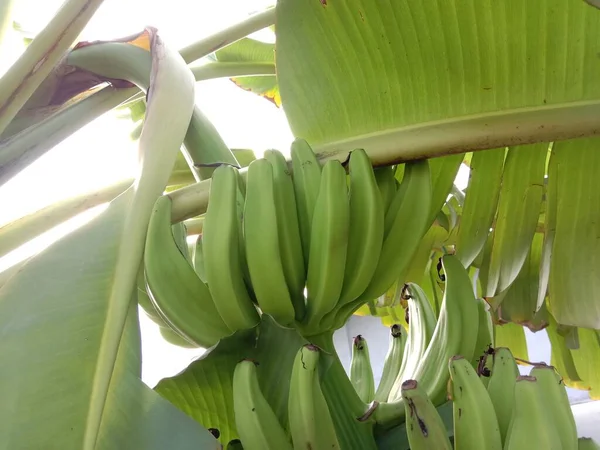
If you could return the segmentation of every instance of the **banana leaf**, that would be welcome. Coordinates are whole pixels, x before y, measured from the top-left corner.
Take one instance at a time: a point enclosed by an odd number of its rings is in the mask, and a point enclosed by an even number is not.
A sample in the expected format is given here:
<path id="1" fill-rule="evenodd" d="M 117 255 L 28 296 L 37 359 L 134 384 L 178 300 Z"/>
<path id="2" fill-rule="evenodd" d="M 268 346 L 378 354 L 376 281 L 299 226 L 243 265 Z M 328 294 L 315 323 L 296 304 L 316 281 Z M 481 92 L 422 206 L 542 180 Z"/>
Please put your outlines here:
<path id="1" fill-rule="evenodd" d="M 599 115 L 600 85 L 598 81 L 600 41 L 600 13 L 581 0 L 469 0 L 458 2 L 387 0 L 308 1 L 278 0 L 276 37 L 277 73 L 283 105 L 294 135 L 308 140 L 322 157 L 345 160 L 348 152 L 359 147 L 368 151 L 377 165 L 436 155 L 570 138 L 591 134 L 596 127 Z"/>

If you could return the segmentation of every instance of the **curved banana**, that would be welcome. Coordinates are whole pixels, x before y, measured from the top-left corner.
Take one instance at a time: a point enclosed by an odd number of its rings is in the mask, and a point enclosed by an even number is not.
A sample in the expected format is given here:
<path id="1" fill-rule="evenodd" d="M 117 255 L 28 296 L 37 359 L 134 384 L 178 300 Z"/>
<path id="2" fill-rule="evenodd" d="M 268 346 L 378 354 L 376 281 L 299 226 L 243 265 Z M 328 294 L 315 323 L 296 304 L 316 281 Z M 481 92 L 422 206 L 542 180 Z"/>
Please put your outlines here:
<path id="1" fill-rule="evenodd" d="M 238 170 L 228 165 L 221 165 L 213 173 L 209 197 L 209 203 L 204 222 L 202 244 L 205 261 L 205 273 L 208 285 L 218 311 L 229 328 L 233 331 L 254 327 L 259 321 L 259 316 L 245 286 L 243 277 L 242 266 L 246 262 L 240 259 L 240 226 L 238 218 L 238 207 L 236 201 L 238 194 Z"/>
<path id="2" fill-rule="evenodd" d="M 371 402 L 374 398 L 375 391 L 373 374 L 367 342 L 360 334 L 353 339 L 352 354 L 350 369 L 350 379 L 360 399 L 367 404 Z"/>
<path id="3" fill-rule="evenodd" d="M 175 330 L 168 326 L 160 326 L 159 331 L 163 339 L 170 344 L 184 348 L 196 348 L 199 347 L 195 344 L 190 342 L 183 337 L 178 334 Z"/>
<path id="4" fill-rule="evenodd" d="M 303 139 L 298 138 L 291 144 L 291 157 L 293 172 L 293 182 L 296 199 L 297 213 L 303 251 L 305 269 L 308 267 L 311 242 L 312 223 L 314 210 L 320 190 L 321 174 L 321 166 L 309 144 Z"/>
<path id="5" fill-rule="evenodd" d="M 487 349 L 494 346 L 494 327 L 492 318 L 486 301 L 479 297 L 476 301 L 478 306 L 479 317 L 478 334 L 474 352 L 473 364 L 476 365 L 480 358 L 483 356 Z"/>
<path id="6" fill-rule="evenodd" d="M 405 349 L 400 369 L 394 382 L 398 387 L 405 380 L 410 379 L 414 374 L 419 363 L 423 357 L 427 349 L 435 329 L 437 321 L 435 314 L 425 293 L 419 286 L 414 283 L 408 283 L 405 290 L 408 294 L 408 335 Z M 388 397 L 386 400 L 395 400 Z M 391 390 L 389 394 L 393 394 Z"/>
<path id="7" fill-rule="evenodd" d="M 297 206 L 291 172 L 282 153 L 275 150 L 266 150 L 264 156 L 272 165 L 275 190 L 274 194 L 276 207 L 280 254 L 285 277 L 294 308 L 296 320 L 301 321 L 305 314 L 305 300 L 304 293 L 306 274 L 298 218 Z"/>
<path id="8" fill-rule="evenodd" d="M 395 324 L 390 327 L 390 337 L 389 348 L 385 358 L 381 376 L 379 384 L 375 393 L 374 400 L 380 402 L 387 401 L 389 393 L 398 374 L 402 365 L 403 357 L 406 345 L 406 334 L 401 325 Z"/>
<path id="9" fill-rule="evenodd" d="M 383 245 L 376 269 L 371 281 L 359 300 L 367 301 L 380 296 L 408 269 L 411 259 L 424 235 L 429 227 L 429 219 L 432 191 L 429 164 L 427 160 L 406 163 L 403 181 L 395 195 L 385 217 L 385 228 Z M 349 303 L 350 309 L 352 311 L 352 303 Z"/>
<path id="10" fill-rule="evenodd" d="M 318 331 L 319 322 L 323 316 L 334 308 L 339 298 L 342 288 L 347 252 L 349 224 L 349 205 L 347 192 L 346 173 L 339 161 L 331 160 L 326 163 L 323 169 L 320 188 L 314 212 L 311 235 L 310 255 L 306 282 L 307 296 L 307 308 L 305 321 L 308 332 L 312 331 Z"/>
<path id="11" fill-rule="evenodd" d="M 147 290 L 154 306 L 162 319 L 180 335 L 193 344 L 204 347 L 211 347 L 222 338 L 231 334 L 231 330 L 225 324 L 216 308 L 208 288 L 198 277 L 192 267 L 175 242 L 171 226 L 171 199 L 166 196 L 161 196 L 157 200 L 153 209 L 149 224 L 146 240 L 144 258 L 144 267 Z"/>
<path id="12" fill-rule="evenodd" d="M 451 381 L 449 385 L 451 397 L 453 404 L 454 440 L 454 446 L 456 450 L 473 450 L 477 449 L 496 450 L 502 450 L 502 444 L 501 437 L 494 407 L 485 387 L 482 383 L 469 360 L 457 355 L 451 358 L 448 364 Z"/>
<path id="13" fill-rule="evenodd" d="M 377 185 L 381 196 L 384 213 L 386 213 L 393 199 L 397 189 L 397 182 L 395 176 L 395 168 L 392 166 L 385 166 L 383 167 L 378 167 L 373 169 Z"/>
<path id="14" fill-rule="evenodd" d="M 256 362 L 249 360 L 243 360 L 236 365 L 233 376 L 233 397 L 235 421 L 238 434 L 245 450 L 293 450 L 285 432 L 273 410 L 265 398 L 260 388 L 257 376 Z"/>
<path id="15" fill-rule="evenodd" d="M 495 409 L 500 431 L 502 442 L 505 443 L 508 430 L 514 406 L 514 388 L 519 372 L 517 365 L 511 352 L 508 348 L 502 347 L 494 349 L 493 357 L 493 362 L 487 388 L 488 394 Z"/>
<path id="16" fill-rule="evenodd" d="M 531 376 L 519 376 L 516 381 L 514 395 L 514 408 L 504 448 L 506 450 L 529 450 L 533 447 L 546 450 L 562 450 L 562 445 L 558 430 L 553 426 L 547 426 L 550 422 L 546 406 L 542 399 L 545 394 L 540 388 L 536 378 Z"/>
<path id="17" fill-rule="evenodd" d="M 383 239 L 384 210 L 380 194 L 369 158 L 363 148 L 351 152 L 349 160 L 349 177 L 350 181 L 349 196 L 350 225 L 344 281 L 338 305 L 342 305 L 358 298 L 364 291 L 370 282 L 377 265 L 381 251 Z"/>
<path id="18" fill-rule="evenodd" d="M 292 438 L 294 449 L 335 450 L 340 448 L 331 416 L 321 389 L 317 368 L 320 352 L 316 346 L 309 344 L 300 348 L 295 357 L 290 384 L 288 404 L 288 411 L 289 427 Z"/>
<path id="19" fill-rule="evenodd" d="M 186 259 L 191 263 L 191 257 L 187 243 L 187 228 L 183 222 L 179 222 L 172 225 L 172 231 L 174 239 L 179 249 Z"/>
<path id="20" fill-rule="evenodd" d="M 260 308 L 264 314 L 271 316 L 276 322 L 285 327 L 293 326 L 295 319 L 295 314 L 285 277 L 281 258 L 275 199 L 275 191 L 272 165 L 265 159 L 256 159 L 250 163 L 247 173 L 246 188 L 246 199 L 244 213 L 244 237 L 247 262 L 253 289 Z"/>
<path id="21" fill-rule="evenodd" d="M 445 275 L 445 289 L 439 316 L 434 332 L 425 352 L 413 373 L 404 372 L 396 381 L 390 392 L 389 402 L 380 404 L 375 412 L 377 422 L 384 428 L 389 427 L 404 415 L 404 407 L 400 394 L 402 379 L 417 379 L 435 406 L 445 402 L 447 385 L 449 377 L 448 371 L 439 369 L 446 365 L 450 357 L 461 354 L 465 359 L 472 360 L 478 329 L 478 309 L 468 273 L 455 256 L 445 255 L 441 260 Z"/>
<path id="22" fill-rule="evenodd" d="M 452 450 L 452 446 L 448 438 L 446 428 L 438 412 L 422 388 L 421 389 L 416 380 L 408 380 L 402 383 L 401 392 L 405 408 L 406 422 L 406 430 L 411 450 Z"/>
<path id="23" fill-rule="evenodd" d="M 206 277 L 204 257 L 202 242 L 202 234 L 197 236 L 195 244 L 192 258 L 194 269 L 199 278 L 206 284 Z"/>
<path id="24" fill-rule="evenodd" d="M 561 378 L 557 373 L 553 366 L 543 365 L 535 365 L 530 372 L 530 375 L 535 377 L 543 394 L 542 402 L 544 402 L 552 420 L 550 425 L 561 431 L 559 434 L 563 450 L 577 450 L 578 446 L 577 436 L 577 428 L 566 390 Z"/>

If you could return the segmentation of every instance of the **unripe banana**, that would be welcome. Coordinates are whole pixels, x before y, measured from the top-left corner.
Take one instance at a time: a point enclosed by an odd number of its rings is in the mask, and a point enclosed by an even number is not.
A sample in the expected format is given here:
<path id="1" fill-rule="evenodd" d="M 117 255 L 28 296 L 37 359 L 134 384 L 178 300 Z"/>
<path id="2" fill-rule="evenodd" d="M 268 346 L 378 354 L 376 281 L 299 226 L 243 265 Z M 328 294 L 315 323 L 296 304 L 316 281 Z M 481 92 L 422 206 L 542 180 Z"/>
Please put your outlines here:
<path id="1" fill-rule="evenodd" d="M 170 344 L 184 348 L 196 348 L 198 347 L 195 343 L 191 343 L 181 336 L 169 326 L 159 326 L 159 331 L 164 340 Z"/>
<path id="2" fill-rule="evenodd" d="M 351 152 L 349 160 L 349 176 L 350 180 L 349 199 L 350 222 L 347 255 L 343 286 L 338 306 L 342 305 L 356 299 L 364 292 L 371 280 L 380 256 L 383 238 L 384 209 L 369 157 L 363 149 L 358 149 Z"/>
<path id="3" fill-rule="evenodd" d="M 454 256 L 446 255 L 442 259 L 446 283 L 440 312 L 435 330 L 425 353 L 412 374 L 407 372 L 403 374 L 404 379 L 417 379 L 435 406 L 445 402 L 447 385 L 449 377 L 448 371 L 439 369 L 446 365 L 450 357 L 456 355 L 464 355 L 465 359 L 472 360 L 478 329 L 478 309 L 468 272 Z M 400 390 L 403 379 L 399 377 L 396 381 L 390 393 L 390 401 L 379 405 L 375 413 L 377 422 L 384 428 L 389 427 L 404 415 L 404 407 L 400 394 Z"/>
<path id="4" fill-rule="evenodd" d="M 292 370 L 288 403 L 288 410 L 289 428 L 295 450 L 339 450 L 340 448 L 333 422 L 329 409 L 322 392 L 317 369 L 320 353 L 317 347 L 309 344 L 304 346 L 297 352 Z"/>
<path id="5" fill-rule="evenodd" d="M 313 214 L 320 188 L 321 172 L 321 166 L 309 144 L 303 139 L 296 139 L 291 146 L 291 156 L 293 171 L 293 180 L 301 239 L 303 251 L 305 268 L 308 268 L 312 228 Z"/>
<path id="6" fill-rule="evenodd" d="M 548 450 L 562 450 L 562 445 L 558 430 L 552 426 L 547 426 L 550 422 L 546 406 L 542 399 L 545 394 L 539 387 L 536 378 L 531 376 L 519 376 L 516 381 L 514 395 L 514 407 L 505 445 L 504 450 L 531 450 L 532 448 Z"/>
<path id="7" fill-rule="evenodd" d="M 446 428 L 439 414 L 423 389 L 421 389 L 416 380 L 408 380 L 402 383 L 401 392 L 405 408 L 406 422 L 406 430 L 411 450 L 452 450 L 452 446 L 448 438 Z"/>
<path id="8" fill-rule="evenodd" d="M 285 432 L 273 410 L 265 398 L 260 388 L 257 376 L 256 362 L 249 360 L 243 360 L 236 365 L 233 376 L 233 396 L 235 421 L 238 434 L 245 450 L 293 450 Z"/>
<path id="9" fill-rule="evenodd" d="M 246 263 L 240 259 L 240 228 L 236 198 L 238 194 L 238 171 L 233 167 L 226 165 L 221 165 L 213 173 L 209 197 L 209 203 L 204 222 L 202 245 L 205 262 L 205 272 L 208 285 L 218 311 L 229 328 L 234 331 L 251 328 L 258 324 L 259 316 L 245 286 L 242 271 L 242 264 Z"/>
<path id="10" fill-rule="evenodd" d="M 542 402 L 544 402 L 552 420 L 550 425 L 560 430 L 559 434 L 563 450 L 577 450 L 578 446 L 577 437 L 577 429 L 576 424 L 565 387 L 560 376 L 558 375 L 553 366 L 543 365 L 537 365 L 530 371 L 530 375 L 536 378 L 542 392 Z"/>
<path id="11" fill-rule="evenodd" d="M 182 221 L 172 225 L 172 231 L 174 239 L 179 249 L 186 259 L 191 263 L 191 256 L 189 253 L 187 242 L 187 230 L 185 225 Z"/>
<path id="12" fill-rule="evenodd" d="M 367 342 L 360 334 L 353 339 L 352 356 L 350 370 L 350 379 L 360 399 L 365 403 L 370 403 L 374 398 L 374 392 L 375 392 L 373 375 Z"/>
<path id="13" fill-rule="evenodd" d="M 307 294 L 307 311 L 305 320 L 308 330 L 318 331 L 319 322 L 323 316 L 334 308 L 339 298 L 342 288 L 347 252 L 349 224 L 349 206 L 347 192 L 346 173 L 339 161 L 331 160 L 326 163 L 323 169 L 319 193 L 315 207 L 312 225 L 310 254 L 306 284 Z"/>
<path id="14" fill-rule="evenodd" d="M 306 274 L 298 218 L 297 205 L 291 172 L 285 159 L 281 152 L 274 150 L 267 150 L 263 156 L 272 164 L 275 190 L 274 194 L 277 217 L 280 254 L 285 277 L 295 311 L 296 320 L 301 321 L 305 314 L 305 300 L 304 293 Z"/>
<path id="15" fill-rule="evenodd" d="M 202 243 L 202 234 L 197 236 L 196 242 L 194 247 L 193 258 L 192 258 L 194 269 L 200 279 L 206 284 L 206 279 L 205 264 L 203 248 Z"/>
<path id="16" fill-rule="evenodd" d="M 475 301 L 477 301 L 479 316 L 478 334 L 474 352 L 473 365 L 476 366 L 480 358 L 485 352 L 489 348 L 494 346 L 494 335 L 493 337 L 494 327 L 491 315 L 489 311 L 489 307 L 485 300 L 480 298 Z"/>
<path id="17" fill-rule="evenodd" d="M 437 321 L 435 314 L 425 293 L 416 283 L 407 283 L 405 291 L 408 295 L 408 323 L 409 328 L 405 351 L 403 357 L 401 367 L 394 382 L 396 386 L 401 386 L 402 381 L 412 378 L 419 363 L 422 359 L 427 349 L 435 329 Z M 388 394 L 386 401 L 395 400 L 395 398 L 390 399 Z M 391 389 L 389 394 L 393 394 Z"/>
<path id="18" fill-rule="evenodd" d="M 379 297 L 408 269 L 411 259 L 430 224 L 428 223 L 432 196 L 432 191 L 429 164 L 427 160 L 406 163 L 404 178 L 387 212 L 385 219 L 386 229 L 380 257 L 371 282 L 359 300 L 367 301 Z"/>
<path id="19" fill-rule="evenodd" d="M 244 237 L 247 262 L 249 269 L 252 286 L 260 308 L 264 314 L 271 316 L 276 322 L 285 327 L 294 325 L 295 313 L 288 289 L 281 260 L 280 246 L 275 199 L 275 192 L 272 165 L 265 159 L 258 159 L 251 162 L 248 168 L 246 184 L 246 200 L 244 214 Z"/>
<path id="20" fill-rule="evenodd" d="M 395 170 L 393 166 L 386 166 L 374 168 L 374 174 L 381 197 L 384 214 L 386 213 L 395 195 L 397 188 L 397 182 L 395 176 Z"/>
<path id="21" fill-rule="evenodd" d="M 219 314 L 207 286 L 199 279 L 194 270 L 175 242 L 171 226 L 171 200 L 166 196 L 161 196 L 155 203 L 149 224 L 146 240 L 144 256 L 144 266 L 147 289 L 153 304 L 162 319 L 180 335 L 193 344 L 204 347 L 211 347 L 222 338 L 231 334 L 231 330 L 226 325 Z"/>
<path id="22" fill-rule="evenodd" d="M 399 373 L 401 368 L 406 344 L 406 334 L 401 325 L 395 324 L 390 327 L 390 333 L 389 348 L 385 358 L 382 373 L 379 384 L 375 393 L 374 400 L 381 402 L 387 401 L 389 393 L 395 380 Z"/>
<path id="23" fill-rule="evenodd" d="M 519 371 L 517 365 L 511 352 L 508 348 L 501 347 L 495 348 L 492 357 L 493 363 L 487 389 L 490 398 L 494 407 L 499 426 L 502 442 L 506 444 L 506 439 L 514 407 L 514 391 L 516 380 L 519 375 Z"/>
<path id="24" fill-rule="evenodd" d="M 448 364 L 451 381 L 449 385 L 451 397 L 453 402 L 454 446 L 455 450 L 477 450 L 481 449 L 492 450 L 502 450 L 502 443 L 494 406 L 485 388 L 469 360 L 458 355 L 451 358 Z"/>

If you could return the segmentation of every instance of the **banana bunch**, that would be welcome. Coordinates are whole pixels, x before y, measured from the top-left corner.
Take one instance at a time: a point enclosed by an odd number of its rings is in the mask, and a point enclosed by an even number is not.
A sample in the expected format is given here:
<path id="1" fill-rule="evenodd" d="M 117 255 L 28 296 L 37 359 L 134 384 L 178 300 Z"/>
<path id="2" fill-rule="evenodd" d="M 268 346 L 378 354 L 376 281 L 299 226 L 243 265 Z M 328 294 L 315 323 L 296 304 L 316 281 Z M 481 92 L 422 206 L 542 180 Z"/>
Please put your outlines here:
<path id="1" fill-rule="evenodd" d="M 442 449 L 468 450 L 473 449 L 522 450 L 535 448 L 573 450 L 579 448 L 596 448 L 594 442 L 588 439 L 578 439 L 575 423 L 564 385 L 553 367 L 543 364 L 535 364 L 528 375 L 520 377 L 514 358 L 507 348 L 497 348 L 489 353 L 493 358 L 491 376 L 487 388 L 469 360 L 458 354 L 450 358 L 447 365 L 450 378 L 447 389 L 448 399 L 452 402 L 453 416 L 453 448 L 450 444 L 443 421 L 430 398 L 417 380 L 407 380 L 402 383 L 401 390 L 406 419 L 406 431 L 411 450 Z"/>
<path id="2" fill-rule="evenodd" d="M 236 365 L 233 380 L 233 396 L 235 420 L 241 446 L 246 450 L 288 450 L 295 449 L 332 450 L 341 449 L 338 440 L 330 412 L 321 388 L 318 367 L 320 356 L 320 349 L 308 343 L 299 349 L 294 360 L 288 397 L 288 422 L 285 430 L 262 392 L 258 381 L 257 362 L 247 359 L 243 360 Z"/>

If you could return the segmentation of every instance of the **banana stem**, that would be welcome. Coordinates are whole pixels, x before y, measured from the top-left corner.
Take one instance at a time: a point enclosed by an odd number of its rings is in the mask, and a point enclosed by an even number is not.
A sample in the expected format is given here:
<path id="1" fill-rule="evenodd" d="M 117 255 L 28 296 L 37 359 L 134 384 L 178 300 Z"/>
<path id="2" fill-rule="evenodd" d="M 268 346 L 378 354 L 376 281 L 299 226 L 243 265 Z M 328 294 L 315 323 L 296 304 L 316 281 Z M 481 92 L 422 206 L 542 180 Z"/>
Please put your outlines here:
<path id="1" fill-rule="evenodd" d="M 275 15 L 276 9 L 273 7 L 262 12 L 255 14 L 240 22 L 232 26 L 203 39 L 187 46 L 179 52 L 186 62 L 189 63 L 204 57 L 241 39 L 255 32 L 272 25 L 275 23 Z"/>
<path id="2" fill-rule="evenodd" d="M 275 75 L 275 63 L 258 63 L 236 62 L 213 62 L 204 64 L 199 66 L 191 67 L 191 70 L 195 77 L 196 81 L 200 81 L 219 78 L 243 77 L 252 76 L 271 76 Z"/>

